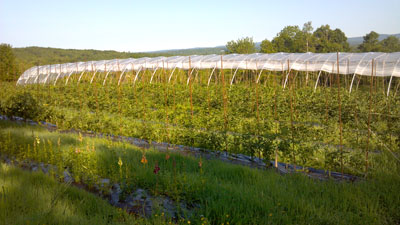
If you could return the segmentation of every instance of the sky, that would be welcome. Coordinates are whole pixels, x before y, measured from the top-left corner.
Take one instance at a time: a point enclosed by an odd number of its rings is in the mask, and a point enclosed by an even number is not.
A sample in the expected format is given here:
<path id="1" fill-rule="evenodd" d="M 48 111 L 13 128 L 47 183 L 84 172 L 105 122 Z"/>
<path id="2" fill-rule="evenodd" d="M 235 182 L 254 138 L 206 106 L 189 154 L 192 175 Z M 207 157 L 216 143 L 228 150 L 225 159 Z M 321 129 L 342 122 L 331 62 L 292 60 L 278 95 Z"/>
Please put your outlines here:
<path id="1" fill-rule="evenodd" d="M 35 46 L 74 49 L 88 49 L 111 50 L 135 52 L 202 47 L 212 47 L 226 44 L 229 40 L 236 40 L 243 37 L 252 37 L 255 42 L 274 38 L 286 25 L 297 25 L 301 27 L 309 20 L 315 29 L 322 25 L 329 24 L 333 29 L 340 28 L 349 37 L 363 36 L 373 30 L 383 34 L 391 34 L 400 33 L 400 0 L 291 0 L 279 1 L 257 0 L 185 0 L 162 0 L 158 1 L 112 0 L 105 1 L 77 0 L 60 1 L 54 0 L 0 0 L 0 43 L 7 43 L 15 47 Z"/>

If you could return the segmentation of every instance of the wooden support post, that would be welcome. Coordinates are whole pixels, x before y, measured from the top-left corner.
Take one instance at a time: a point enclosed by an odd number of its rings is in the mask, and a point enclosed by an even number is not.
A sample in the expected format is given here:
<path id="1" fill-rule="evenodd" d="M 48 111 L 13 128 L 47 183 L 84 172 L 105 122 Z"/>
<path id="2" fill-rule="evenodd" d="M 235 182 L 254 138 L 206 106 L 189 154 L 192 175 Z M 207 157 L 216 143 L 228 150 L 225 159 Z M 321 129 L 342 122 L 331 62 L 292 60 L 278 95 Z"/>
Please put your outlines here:
<path id="1" fill-rule="evenodd" d="M 173 112 L 175 112 L 176 108 L 175 99 L 176 101 L 176 95 L 175 82 L 178 82 L 178 78 L 180 71 L 178 68 L 177 77 L 177 78 L 173 80 L 172 87 L 173 91 L 172 89 L 173 95 Z"/>
<path id="2" fill-rule="evenodd" d="M 227 152 L 227 136 L 228 126 L 227 109 L 227 97 L 225 85 L 224 69 L 223 66 L 223 55 L 221 55 L 221 71 L 222 89 L 223 104 L 224 108 L 224 123 L 225 141 L 225 152 Z"/>
<path id="3" fill-rule="evenodd" d="M 277 86 L 278 88 L 277 81 L 278 78 L 275 73 L 274 82 L 274 118 L 276 125 L 275 135 L 276 135 L 275 139 L 277 139 L 278 131 L 278 126 L 279 124 L 277 110 Z M 278 167 L 278 146 L 275 146 L 275 160 L 274 164 L 277 169 Z"/>
<path id="4" fill-rule="evenodd" d="M 377 64 L 375 60 L 373 69 L 374 71 L 373 72 L 375 75 L 375 97 L 378 90 L 378 77 L 376 75 L 376 64 Z"/>
<path id="5" fill-rule="evenodd" d="M 39 77 L 40 73 L 39 62 L 37 65 L 37 75 L 34 82 L 36 82 L 37 88 L 37 97 L 40 103 L 39 87 Z"/>
<path id="6" fill-rule="evenodd" d="M 191 58 L 189 55 L 189 62 L 188 77 L 189 81 L 188 79 L 189 84 L 190 98 L 191 115 L 192 122 L 193 124 L 193 108 L 192 93 L 192 83 L 190 75 L 191 77 Z"/>
<path id="7" fill-rule="evenodd" d="M 339 52 L 337 52 L 337 81 L 338 95 L 339 113 L 339 126 L 340 142 L 339 146 L 340 150 L 340 156 L 341 172 L 342 178 L 343 176 L 344 171 L 343 164 L 343 151 L 342 130 L 342 126 L 341 109 L 342 111 L 341 104 L 341 92 L 340 79 L 339 66 L 340 68 L 339 61 Z"/>
<path id="8" fill-rule="evenodd" d="M 122 121 L 122 115 L 121 98 L 121 85 L 119 85 L 119 80 L 117 84 L 118 98 L 118 108 L 119 116 L 119 120 L 120 126 L 119 124 L 120 130 L 120 135 L 122 135 L 122 130 L 123 126 Z M 118 76 L 118 73 L 121 73 L 120 68 L 119 62 L 117 59 L 117 70 L 115 78 L 116 80 Z"/>
<path id="9" fill-rule="evenodd" d="M 357 91 L 361 80 L 362 80 L 362 76 L 360 76 L 359 75 L 358 80 L 356 88 L 356 92 Z"/>
<path id="10" fill-rule="evenodd" d="M 142 87 L 141 94 L 142 113 L 143 129 L 141 132 L 141 138 L 149 139 L 149 137 L 147 135 L 147 122 L 146 120 L 147 102 L 145 99 L 146 82 L 146 78 L 147 68 L 146 66 L 143 72 L 141 80 Z M 151 145 L 151 140 L 148 140 L 150 145 Z"/>
<path id="11" fill-rule="evenodd" d="M 133 87 L 135 102 L 135 107 L 138 107 L 137 94 L 137 92 L 136 81 L 139 70 L 138 72 L 137 70 L 136 75 L 133 82 Z M 133 72 L 134 74 L 134 69 Z"/>
<path id="12" fill-rule="evenodd" d="M 132 75 L 131 79 L 131 83 L 134 84 L 135 76 L 134 65 L 135 64 L 131 63 Z M 129 84 L 129 81 L 128 82 Z"/>
<path id="13" fill-rule="evenodd" d="M 306 63 L 306 78 L 305 85 L 307 88 L 308 84 L 308 80 L 309 76 L 308 69 L 308 60 Z"/>
<path id="14" fill-rule="evenodd" d="M 325 127 L 325 136 L 327 136 L 329 131 L 328 128 L 328 121 L 329 117 L 328 104 L 329 106 L 328 101 L 330 96 L 328 96 L 328 92 L 325 87 L 323 91 L 324 91 L 325 99 L 325 119 L 324 123 Z M 327 157 L 327 152 L 325 149 L 324 159 L 325 157 L 325 168 L 323 169 L 326 169 L 327 165 L 326 167 Z M 330 171 L 329 173 L 329 177 L 330 175 Z M 329 168 L 328 167 L 328 172 L 329 170 Z M 320 72 L 321 74 L 321 71 Z"/>
<path id="15" fill-rule="evenodd" d="M 293 90 L 294 83 L 293 78 L 291 75 L 290 65 L 290 61 L 288 59 L 287 61 L 288 67 L 288 71 L 287 78 L 285 79 L 291 78 L 289 79 L 289 83 L 290 107 L 290 115 L 291 133 L 292 152 L 292 157 L 294 169 L 295 172 L 296 170 L 296 160 L 295 155 L 294 138 L 294 123 L 293 125 L 294 120 L 293 116 L 294 112 L 293 99 L 293 94 L 294 88 Z"/>
<path id="16" fill-rule="evenodd" d="M 225 81 L 223 65 L 223 57 L 221 54 L 221 71 L 222 89 L 223 98 L 224 114 L 224 118 L 225 122 L 224 126 L 224 130 L 227 131 L 228 124 L 227 113 L 227 99 L 225 87 Z"/>
<path id="17" fill-rule="evenodd" d="M 257 126 L 258 127 L 259 122 L 259 104 L 258 100 L 259 102 L 258 97 L 259 97 L 258 90 L 258 81 L 259 80 L 255 81 L 255 84 L 256 88 L 255 86 L 256 97 L 255 95 L 256 99 L 256 112 Z M 256 70 L 256 75 L 257 73 L 257 69 Z M 257 130 L 259 129 L 257 127 Z M 258 135 L 258 133 L 257 131 L 257 135 Z M 256 64 L 257 65 L 257 61 Z M 257 66 L 255 67 L 257 68 Z"/>
<path id="18" fill-rule="evenodd" d="M 386 99 L 388 107 L 387 108 L 387 115 L 386 119 L 388 130 L 391 131 L 392 125 L 392 124 L 390 120 L 391 120 L 391 112 L 390 107 L 391 99 L 388 95 Z M 390 132 L 389 141 L 391 146 L 393 144 L 392 139 L 392 132 Z"/>
<path id="19" fill-rule="evenodd" d="M 94 85 L 95 98 L 96 102 L 96 112 L 98 115 L 99 111 L 99 107 L 98 96 L 97 84 L 96 82 L 92 85 Z M 91 68 L 92 74 L 94 70 L 93 69 L 93 63 Z M 95 73 L 94 71 L 94 73 L 91 81 L 93 81 Z"/>
<path id="20" fill-rule="evenodd" d="M 191 58 L 189 55 L 189 63 L 188 78 L 190 93 L 190 98 L 191 114 L 191 124 L 192 130 L 194 127 L 194 120 L 193 103 L 193 99 L 192 95 L 193 95 L 192 91 L 192 87 L 193 83 L 191 77 L 192 72 L 191 65 Z M 194 146 L 194 136 L 191 136 L 191 146 Z"/>
<path id="21" fill-rule="evenodd" d="M 49 81 L 48 90 L 48 94 L 47 99 L 48 101 L 51 97 L 50 92 L 50 86 L 51 86 Z M 50 66 L 49 73 L 46 79 L 46 83 L 45 83 L 46 85 L 47 81 L 51 75 L 51 64 Z"/>
<path id="22" fill-rule="evenodd" d="M 369 148 L 371 132 L 370 123 L 371 123 L 372 103 L 372 92 L 373 88 L 374 64 L 374 59 L 372 59 L 371 64 L 371 71 L 370 84 L 369 103 L 368 123 L 368 131 L 367 144 L 365 154 L 365 175 L 367 178 L 368 170 L 368 165 L 369 167 L 368 160 Z"/>
<path id="23" fill-rule="evenodd" d="M 345 89 L 347 89 L 348 81 L 348 77 L 347 77 L 350 72 L 349 63 L 350 65 L 349 61 L 349 57 L 347 60 L 347 66 L 346 77 L 345 75 L 346 79 L 346 84 Z"/>
<path id="24" fill-rule="evenodd" d="M 165 110 L 165 125 L 166 139 L 166 143 L 170 144 L 169 143 L 169 139 L 168 124 L 168 86 L 167 77 L 164 66 L 164 60 L 163 62 L 163 66 L 162 70 L 164 81 L 165 89 L 164 87 L 164 92 Z"/>

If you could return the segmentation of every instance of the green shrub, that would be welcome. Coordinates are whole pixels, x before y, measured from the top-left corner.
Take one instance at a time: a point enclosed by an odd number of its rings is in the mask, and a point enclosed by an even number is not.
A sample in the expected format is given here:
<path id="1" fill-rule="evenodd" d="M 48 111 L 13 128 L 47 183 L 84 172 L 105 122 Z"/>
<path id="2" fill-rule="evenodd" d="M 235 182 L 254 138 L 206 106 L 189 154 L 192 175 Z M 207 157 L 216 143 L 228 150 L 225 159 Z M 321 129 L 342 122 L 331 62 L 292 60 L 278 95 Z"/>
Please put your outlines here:
<path id="1" fill-rule="evenodd" d="M 19 92 L 7 98 L 3 104 L 2 108 L 4 108 L 2 110 L 5 114 L 7 117 L 12 118 L 12 116 L 16 116 L 21 117 L 25 119 L 37 119 L 40 113 L 41 109 L 37 101 L 36 100 L 30 93 L 26 92 Z"/>

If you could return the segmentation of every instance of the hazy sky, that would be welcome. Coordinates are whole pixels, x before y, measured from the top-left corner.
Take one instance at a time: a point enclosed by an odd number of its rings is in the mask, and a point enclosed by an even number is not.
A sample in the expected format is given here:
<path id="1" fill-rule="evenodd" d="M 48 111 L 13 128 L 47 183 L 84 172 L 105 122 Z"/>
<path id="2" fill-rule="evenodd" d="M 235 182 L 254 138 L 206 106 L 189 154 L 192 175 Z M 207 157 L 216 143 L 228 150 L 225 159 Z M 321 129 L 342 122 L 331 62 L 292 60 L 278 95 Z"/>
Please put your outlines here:
<path id="1" fill-rule="evenodd" d="M 338 0 L 334 1 L 320 0 L 299 0 L 269 1 L 246 0 L 240 1 L 234 0 L 220 1 L 216 0 L 156 1 L 113 0 L 103 1 L 70 0 L 66 1 L 48 0 L 0 0 L 0 43 L 8 43 L 15 47 L 36 46 L 47 47 L 128 51 L 134 52 L 167 49 L 199 47 L 211 47 L 224 44 L 228 41 L 247 36 L 253 37 L 254 41 L 261 41 L 266 38 L 271 39 L 286 25 L 297 25 L 301 26 L 308 21 L 312 21 L 314 28 L 328 23 L 333 28 L 339 28 L 346 33 L 347 37 L 362 36 L 373 30 L 379 33 L 393 34 L 400 33 L 400 0 Z"/>

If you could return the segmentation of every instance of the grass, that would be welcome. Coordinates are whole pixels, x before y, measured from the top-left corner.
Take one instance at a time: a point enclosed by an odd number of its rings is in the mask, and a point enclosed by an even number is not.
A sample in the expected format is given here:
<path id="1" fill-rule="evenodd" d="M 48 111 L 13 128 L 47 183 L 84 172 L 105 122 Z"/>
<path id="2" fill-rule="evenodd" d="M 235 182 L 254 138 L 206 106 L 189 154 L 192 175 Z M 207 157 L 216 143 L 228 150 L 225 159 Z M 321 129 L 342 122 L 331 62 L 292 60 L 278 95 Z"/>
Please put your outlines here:
<path id="1" fill-rule="evenodd" d="M 111 206 L 105 201 L 92 194 L 71 186 L 57 182 L 56 180 L 39 172 L 28 172 L 0 162 L 0 223 L 17 225 L 20 224 L 86 224 L 90 225 L 95 224 L 143 224 L 147 222 L 142 219 L 139 219 Z"/>
<path id="2" fill-rule="evenodd" d="M 210 223 L 215 224 L 374 224 L 395 224 L 400 222 L 400 179 L 398 165 L 387 162 L 388 168 L 384 172 L 372 174 L 370 179 L 353 183 L 339 183 L 332 181 L 322 182 L 310 179 L 300 174 L 282 176 L 271 170 L 259 170 L 236 165 L 227 164 L 216 160 L 202 160 L 202 168 L 198 167 L 200 159 L 176 154 L 169 154 L 170 158 L 166 160 L 166 154 L 153 150 L 144 150 L 122 143 L 113 142 L 107 139 L 85 138 L 75 134 L 63 134 L 55 132 L 49 132 L 43 128 L 0 121 L 0 146 L 2 153 L 14 155 L 21 159 L 28 158 L 54 164 L 60 168 L 69 167 L 76 179 L 93 185 L 99 177 L 111 178 L 113 182 L 120 182 L 125 196 L 137 188 L 144 188 L 157 195 L 167 195 L 174 199 L 198 206 L 193 215 L 188 218 L 192 224 Z M 39 216 L 49 211 L 49 202 L 61 187 L 55 181 L 39 182 L 34 180 L 47 180 L 51 178 L 37 174 L 29 175 L 14 169 L 6 169 L 3 165 L 2 174 L 12 173 L 21 173 L 25 175 L 15 179 L 14 185 L 28 187 L 30 183 L 51 184 L 50 186 L 59 186 L 53 192 L 40 188 L 19 189 L 29 196 L 44 196 L 39 199 L 28 201 L 28 205 L 35 205 L 33 201 L 38 201 L 39 208 L 21 211 L 21 200 L 8 202 L 6 218 L 9 222 L 21 217 L 20 221 L 28 221 L 34 214 L 40 223 L 79 224 L 74 221 L 82 221 L 82 224 L 99 224 L 108 222 L 104 215 L 118 215 L 116 210 L 94 196 L 72 188 L 68 188 L 68 196 L 75 196 L 60 202 L 48 218 Z M 71 217 L 60 216 L 60 211 L 64 206 L 69 210 Z M 79 207 L 73 205 L 85 198 L 81 196 L 91 196 Z M 152 172 L 157 162 L 161 169 L 157 175 Z M 146 221 L 154 224 L 157 218 L 154 216 Z M 144 155 L 148 161 L 147 165 L 140 162 Z M 35 195 L 39 190 L 50 195 Z M 39 143 L 34 149 L 34 144 L 39 138 Z M 123 165 L 117 165 L 120 158 Z M 102 203 L 94 204 L 95 199 Z M 24 181 L 28 184 L 21 185 Z"/>

